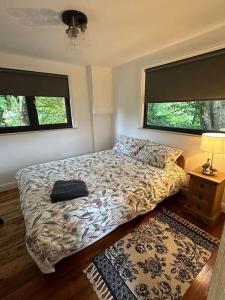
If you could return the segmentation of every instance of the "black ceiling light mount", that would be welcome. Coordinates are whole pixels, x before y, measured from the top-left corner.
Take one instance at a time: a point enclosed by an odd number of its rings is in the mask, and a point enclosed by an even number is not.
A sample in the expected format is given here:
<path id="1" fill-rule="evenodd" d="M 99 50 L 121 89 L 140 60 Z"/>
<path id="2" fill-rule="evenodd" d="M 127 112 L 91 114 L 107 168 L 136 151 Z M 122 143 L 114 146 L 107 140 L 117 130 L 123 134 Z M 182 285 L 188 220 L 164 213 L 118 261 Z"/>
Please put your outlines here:
<path id="1" fill-rule="evenodd" d="M 75 10 L 67 10 L 62 13 L 62 22 L 68 26 L 68 29 L 66 29 L 66 34 L 67 32 L 68 37 L 72 43 L 72 44 L 76 44 L 76 43 L 78 36 L 84 34 L 87 28 L 88 19 L 86 15 L 82 12 Z"/>

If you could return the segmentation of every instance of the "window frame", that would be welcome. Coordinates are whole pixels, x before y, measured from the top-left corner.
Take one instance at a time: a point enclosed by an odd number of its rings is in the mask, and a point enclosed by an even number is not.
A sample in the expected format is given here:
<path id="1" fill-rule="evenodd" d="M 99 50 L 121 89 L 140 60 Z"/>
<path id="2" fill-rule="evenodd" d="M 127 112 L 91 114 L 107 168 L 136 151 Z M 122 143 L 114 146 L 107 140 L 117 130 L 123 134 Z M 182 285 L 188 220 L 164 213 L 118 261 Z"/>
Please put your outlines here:
<path id="1" fill-rule="evenodd" d="M 147 124 L 147 117 L 148 105 L 150 102 L 144 104 L 144 121 L 143 128 L 147 129 L 151 129 L 165 131 L 175 132 L 180 133 L 184 133 L 198 135 L 202 135 L 203 133 L 212 132 L 220 132 L 221 134 L 221 131 L 211 130 L 196 129 L 186 128 L 172 127 L 168 126 L 152 125 Z M 165 103 L 167 103 L 166 101 Z"/>
<path id="2" fill-rule="evenodd" d="M 37 110 L 35 104 L 35 96 L 24 96 L 25 98 L 27 109 L 28 116 L 30 124 L 29 126 L 0 127 L 0 134 L 15 133 L 23 132 L 38 131 L 47 130 L 58 129 L 73 128 L 71 111 L 70 98 L 68 97 L 63 97 L 64 99 L 65 107 L 66 111 L 67 123 L 63 123 L 51 124 L 40 125 L 38 122 L 38 115 Z"/>

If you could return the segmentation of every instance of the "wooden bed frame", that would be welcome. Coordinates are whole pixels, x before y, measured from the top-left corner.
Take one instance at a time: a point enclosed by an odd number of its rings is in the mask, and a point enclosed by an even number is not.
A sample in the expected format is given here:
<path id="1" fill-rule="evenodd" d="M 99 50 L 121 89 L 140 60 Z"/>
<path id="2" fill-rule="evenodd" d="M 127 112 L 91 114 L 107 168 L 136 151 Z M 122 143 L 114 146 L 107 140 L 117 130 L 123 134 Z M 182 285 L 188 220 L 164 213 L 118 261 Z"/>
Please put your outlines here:
<path id="1" fill-rule="evenodd" d="M 185 160 L 184 156 L 181 155 L 181 157 L 180 155 L 176 161 L 176 164 L 183 169 L 185 168 Z"/>

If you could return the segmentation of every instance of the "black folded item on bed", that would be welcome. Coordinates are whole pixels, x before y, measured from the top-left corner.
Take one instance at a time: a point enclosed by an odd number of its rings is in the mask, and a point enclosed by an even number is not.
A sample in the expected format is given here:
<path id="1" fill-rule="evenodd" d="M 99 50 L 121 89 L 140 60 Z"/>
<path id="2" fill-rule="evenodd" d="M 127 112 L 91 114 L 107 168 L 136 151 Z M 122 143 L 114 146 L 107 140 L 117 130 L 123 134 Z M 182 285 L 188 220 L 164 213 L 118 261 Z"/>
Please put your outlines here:
<path id="1" fill-rule="evenodd" d="M 84 181 L 78 180 L 69 180 L 65 181 L 63 180 L 57 180 L 54 185 L 50 196 L 52 202 L 57 202 L 61 201 L 74 199 L 80 197 L 84 197 L 88 195 L 88 190 L 86 185 Z"/>

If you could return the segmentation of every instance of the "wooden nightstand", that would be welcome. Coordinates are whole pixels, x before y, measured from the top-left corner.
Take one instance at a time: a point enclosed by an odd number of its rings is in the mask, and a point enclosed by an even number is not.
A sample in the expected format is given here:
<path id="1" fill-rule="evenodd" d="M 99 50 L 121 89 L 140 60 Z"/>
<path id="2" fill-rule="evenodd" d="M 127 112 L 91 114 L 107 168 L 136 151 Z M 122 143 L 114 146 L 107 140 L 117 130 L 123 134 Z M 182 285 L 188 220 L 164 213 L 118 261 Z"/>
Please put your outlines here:
<path id="1" fill-rule="evenodd" d="M 201 168 L 199 168 L 189 172 L 190 178 L 188 192 L 187 202 L 185 206 L 186 210 L 193 215 L 208 224 L 213 224 L 217 220 L 221 213 L 221 204 L 225 182 L 225 173 L 217 172 L 216 175 L 211 177 L 203 174 L 202 175 Z"/>

